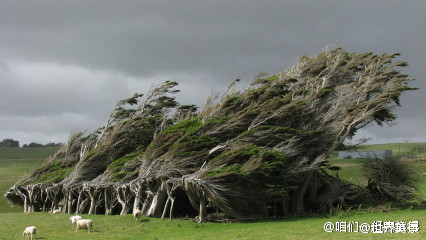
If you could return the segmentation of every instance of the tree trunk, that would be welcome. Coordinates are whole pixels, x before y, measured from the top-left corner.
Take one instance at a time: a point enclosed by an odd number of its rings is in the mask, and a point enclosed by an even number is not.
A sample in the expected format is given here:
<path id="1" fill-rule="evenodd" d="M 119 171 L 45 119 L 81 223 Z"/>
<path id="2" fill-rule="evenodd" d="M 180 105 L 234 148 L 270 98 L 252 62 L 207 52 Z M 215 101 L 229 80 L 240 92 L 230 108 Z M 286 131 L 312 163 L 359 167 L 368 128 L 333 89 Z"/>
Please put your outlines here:
<path id="1" fill-rule="evenodd" d="M 84 210 L 85 210 L 88 204 L 89 199 L 88 201 L 88 199 L 84 199 L 81 203 L 79 208 L 79 212 L 82 214 L 86 213 L 85 212 Z"/>
<path id="2" fill-rule="evenodd" d="M 120 213 L 120 215 L 125 215 L 129 213 L 130 209 L 130 208 L 129 204 L 125 203 L 124 202 L 124 206 L 122 203 L 122 209 Z"/>
<path id="3" fill-rule="evenodd" d="M 198 213 L 200 209 L 199 207 L 199 203 L 200 204 L 190 192 L 186 192 L 188 199 L 189 199 L 192 206 Z"/>
<path id="4" fill-rule="evenodd" d="M 140 210 L 140 204 L 142 196 L 142 188 L 139 188 L 136 194 L 136 195 L 133 208 L 134 212 L 137 210 Z"/>
<path id="5" fill-rule="evenodd" d="M 141 212 L 142 210 L 142 214 L 147 215 L 148 212 L 150 208 L 152 201 L 154 197 L 152 194 L 148 193 L 148 195 L 144 202 L 143 206 Z"/>
<path id="6" fill-rule="evenodd" d="M 156 194 L 153 198 L 150 204 L 150 206 L 148 212 L 147 211 L 147 216 L 152 217 L 153 217 L 155 209 L 157 204 L 158 198 L 158 194 Z"/>
<path id="7" fill-rule="evenodd" d="M 32 196 L 33 198 L 32 193 L 33 193 L 32 188 L 31 186 L 27 186 L 26 190 L 27 190 L 28 195 L 27 202 L 27 212 L 32 212 L 33 203 L 32 199 L 33 201 Z"/>
<path id="8" fill-rule="evenodd" d="M 170 199 L 170 197 L 168 197 L 165 204 L 161 218 L 162 219 L 164 219 L 166 215 L 168 207 L 169 207 Z"/>
<path id="9" fill-rule="evenodd" d="M 77 202 L 75 214 L 79 214 L 80 212 L 81 197 L 81 196 L 82 195 L 80 191 L 79 193 Z"/>
<path id="10" fill-rule="evenodd" d="M 94 196 L 91 195 L 90 198 L 90 207 L 88 213 L 90 215 L 92 215 L 94 213 L 95 205 L 96 204 Z"/>
<path id="11" fill-rule="evenodd" d="M 104 199 L 105 211 L 105 215 L 111 215 L 112 213 L 112 205 L 111 201 L 112 202 L 110 193 L 108 193 L 108 188 L 105 188 L 104 191 Z"/>
<path id="12" fill-rule="evenodd" d="M 67 213 L 70 214 L 71 214 L 72 210 L 73 194 L 71 190 L 68 191 L 68 196 L 67 209 Z"/>
<path id="13" fill-rule="evenodd" d="M 27 213 L 28 211 L 27 202 L 27 198 L 28 197 L 24 196 L 24 213 Z"/>
<path id="14" fill-rule="evenodd" d="M 206 222 L 207 210 L 207 203 L 205 199 L 203 198 L 200 199 L 199 216 L 199 222 L 201 223 Z"/>
<path id="15" fill-rule="evenodd" d="M 164 201 L 165 203 L 167 197 L 167 193 L 165 189 L 164 188 L 160 188 L 157 193 L 154 197 L 150 208 L 148 212 L 147 216 L 154 217 L 161 217 L 164 204 Z"/>
<path id="16" fill-rule="evenodd" d="M 42 203 L 42 210 L 43 212 L 46 211 L 46 207 L 47 197 L 45 198 L 43 197 L 44 189 L 43 190 L 41 186 L 40 189 L 41 192 L 40 192 Z"/>
<path id="17" fill-rule="evenodd" d="M 171 199 L 171 203 L 170 210 L 169 220 L 172 220 L 173 209 L 174 209 L 175 198 L 169 198 Z"/>
<path id="18" fill-rule="evenodd" d="M 304 197 L 309 184 L 310 184 L 312 173 L 308 173 L 306 177 L 304 179 L 302 187 L 300 188 L 296 195 L 293 199 L 293 210 L 292 212 L 296 214 L 300 214 L 304 212 L 305 211 L 304 204 Z"/>
<path id="19" fill-rule="evenodd" d="M 289 214 L 289 200 L 290 199 L 286 198 L 282 200 L 282 206 L 283 216 L 288 216 Z"/>
<path id="20" fill-rule="evenodd" d="M 123 196 L 123 199 L 120 195 L 119 190 L 117 190 L 117 199 L 118 201 L 122 207 L 120 214 L 120 215 L 124 215 L 128 213 L 130 209 L 129 205 L 126 200 L 125 196 Z M 125 194 L 124 192 L 123 195 Z"/>

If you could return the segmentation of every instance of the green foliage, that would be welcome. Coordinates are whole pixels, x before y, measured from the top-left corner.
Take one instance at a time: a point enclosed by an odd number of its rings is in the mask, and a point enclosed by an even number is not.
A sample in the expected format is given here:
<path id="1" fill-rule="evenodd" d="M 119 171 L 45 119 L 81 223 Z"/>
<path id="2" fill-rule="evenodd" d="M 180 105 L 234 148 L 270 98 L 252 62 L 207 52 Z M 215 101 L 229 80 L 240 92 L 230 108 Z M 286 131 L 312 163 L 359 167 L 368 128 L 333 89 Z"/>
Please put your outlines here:
<path id="1" fill-rule="evenodd" d="M 179 138 L 174 140 L 176 143 L 174 147 L 176 149 L 175 156 L 185 156 L 189 154 L 189 152 L 198 151 L 207 148 L 213 147 L 220 142 L 218 138 L 202 134 L 198 134 L 197 132 L 203 124 L 198 118 L 191 118 L 178 123 L 164 130 L 160 135 L 174 134 L 172 136 L 179 136 Z M 226 117 L 216 120 L 211 120 L 219 122 L 226 121 Z M 155 143 L 157 148 L 162 147 L 157 145 L 162 143 L 157 141 Z M 163 142 L 168 140 L 170 138 L 164 138 Z M 163 137 L 159 135 L 158 139 L 163 139 Z"/>
<path id="2" fill-rule="evenodd" d="M 161 134 L 173 134 L 189 132 L 191 133 L 196 131 L 197 130 L 202 126 L 202 122 L 196 117 L 195 117 L 183 121 L 169 127 L 160 133 Z"/>
<path id="3" fill-rule="evenodd" d="M 213 137 L 206 135 L 198 135 L 194 133 L 195 134 L 185 134 L 180 140 L 179 138 L 179 142 L 176 147 L 182 151 L 188 150 L 195 151 L 201 150 L 206 148 L 210 148 L 215 146 L 219 143 L 219 139 L 215 137 Z"/>
<path id="4" fill-rule="evenodd" d="M 261 150 L 260 148 L 255 145 L 245 145 L 244 147 L 236 151 L 235 150 L 235 155 L 239 157 L 244 159 L 252 157 L 254 157 L 258 156 Z"/>
<path id="5" fill-rule="evenodd" d="M 282 153 L 272 149 L 265 149 L 262 153 L 262 155 L 261 155 L 265 162 L 266 161 L 278 161 L 282 162 L 286 159 L 285 154 Z"/>
<path id="6" fill-rule="evenodd" d="M 50 163 L 44 164 L 42 168 L 38 169 L 37 172 L 41 175 L 37 182 L 44 183 L 57 183 L 61 181 L 67 177 L 69 175 L 70 175 L 74 168 L 74 163 L 70 161 L 56 160 L 52 160 Z"/>
<path id="7" fill-rule="evenodd" d="M 292 101 L 292 97 L 291 94 L 286 94 L 285 97 L 274 97 L 268 100 L 267 103 L 270 109 L 276 109 L 291 102 Z"/>
<path id="8" fill-rule="evenodd" d="M 107 171 L 111 172 L 111 174 L 109 178 L 109 180 L 113 182 L 117 182 L 121 180 L 128 175 L 133 173 L 134 172 L 128 171 L 133 169 L 130 169 L 126 168 L 126 163 L 134 160 L 143 155 L 144 151 L 136 151 L 131 153 L 130 153 L 120 158 L 115 160 L 108 166 Z"/>
<path id="9" fill-rule="evenodd" d="M 209 123 L 218 124 L 227 122 L 227 121 L 232 118 L 229 116 L 222 116 L 224 117 L 214 118 L 209 119 L 207 124 Z"/>
<path id="10" fill-rule="evenodd" d="M 242 167 L 244 166 L 241 164 L 237 163 L 227 166 L 221 166 L 216 168 L 212 170 L 209 170 L 205 172 L 205 175 L 211 177 L 220 177 L 226 175 L 235 174 L 239 175 L 243 175 L 244 173 Z"/>
<path id="11" fill-rule="evenodd" d="M 285 162 L 286 158 L 284 154 L 272 149 L 266 148 L 261 151 L 260 157 L 261 161 L 260 166 L 251 174 L 259 174 L 264 176 L 262 177 L 273 177 L 272 181 L 277 180 L 281 180 L 283 171 L 284 173 L 285 167 Z M 279 178 L 280 179 L 275 179 L 275 178 Z"/>
<path id="12" fill-rule="evenodd" d="M 229 174 L 237 174 L 264 177 L 279 177 L 283 171 L 285 166 L 285 155 L 275 150 L 268 148 L 261 148 L 255 145 L 245 144 L 238 149 L 234 149 L 224 152 L 210 161 L 211 166 L 217 166 L 207 173 L 210 176 L 215 176 Z"/>
<path id="13" fill-rule="evenodd" d="M 280 78 L 276 75 L 272 75 L 272 76 L 266 78 L 267 80 L 274 81 L 279 79 Z"/>
<path id="14" fill-rule="evenodd" d="M 259 100 L 260 97 L 264 94 L 267 89 L 267 86 L 263 86 L 253 89 L 251 89 L 247 92 L 245 93 L 243 97 L 246 102 L 253 102 Z"/>
<path id="15" fill-rule="evenodd" d="M 272 133 L 277 134 L 290 134 L 305 138 L 311 137 L 325 133 L 324 132 L 324 130 L 315 130 L 305 131 L 291 127 L 284 126 L 267 125 L 263 125 L 244 131 L 240 136 L 255 134 L 255 133 L 263 131 L 272 131 Z"/>
<path id="16" fill-rule="evenodd" d="M 231 106 L 236 106 L 239 102 L 241 98 L 241 95 L 235 94 L 237 95 L 229 96 L 227 97 L 223 105 L 224 108 L 233 107 Z"/>
<path id="17" fill-rule="evenodd" d="M 136 151 L 131 153 L 130 153 L 120 158 L 115 160 L 108 166 L 108 170 L 113 171 L 115 171 L 119 169 L 122 169 L 126 163 L 135 159 L 143 154 L 145 152 Z"/>
<path id="18" fill-rule="evenodd" d="M 376 111 L 373 116 L 374 118 L 374 119 L 378 125 L 382 125 L 384 121 L 385 122 L 390 122 L 396 119 L 396 117 L 390 110 L 386 109 L 383 108 L 383 109 Z"/>
<path id="19" fill-rule="evenodd" d="M 110 180 L 113 182 L 117 182 L 121 180 L 125 177 L 130 174 L 132 174 L 132 172 L 128 171 L 117 171 L 119 172 L 115 172 L 111 174 Z"/>
<path id="20" fill-rule="evenodd" d="M 215 167 L 223 165 L 229 166 L 235 164 L 243 164 L 247 162 L 250 158 L 258 156 L 261 150 L 261 149 L 256 146 L 257 145 L 251 145 L 247 144 L 242 146 L 237 149 L 232 149 L 228 151 L 226 151 L 222 153 L 218 156 L 212 159 L 209 164 L 211 166 L 215 166 Z M 225 168 L 224 170 L 228 169 L 229 168 Z M 231 169 L 228 170 L 232 170 L 232 167 Z"/>
<path id="21" fill-rule="evenodd" d="M 279 199 L 284 199 L 288 197 L 289 196 L 289 192 L 287 188 L 286 188 L 281 185 L 269 185 L 267 191 L 268 195 L 272 197 L 272 198 Z"/>
<path id="22" fill-rule="evenodd" d="M 400 105 L 400 98 L 399 100 L 401 93 L 402 92 L 396 91 L 389 91 L 386 93 L 399 107 Z"/>
<path id="23" fill-rule="evenodd" d="M 36 182 L 45 183 L 56 183 L 60 182 L 68 176 L 72 172 L 73 168 L 59 168 L 54 170 L 43 174 L 39 180 Z"/>
<path id="24" fill-rule="evenodd" d="M 330 87 L 326 88 L 324 88 L 320 89 L 319 93 L 318 94 L 319 97 L 328 96 L 326 95 L 331 94 L 335 92 L 334 88 Z"/>
<path id="25" fill-rule="evenodd" d="M 19 141 L 18 141 L 11 139 L 3 139 L 0 143 L 0 147 L 18 147 L 19 149 Z"/>

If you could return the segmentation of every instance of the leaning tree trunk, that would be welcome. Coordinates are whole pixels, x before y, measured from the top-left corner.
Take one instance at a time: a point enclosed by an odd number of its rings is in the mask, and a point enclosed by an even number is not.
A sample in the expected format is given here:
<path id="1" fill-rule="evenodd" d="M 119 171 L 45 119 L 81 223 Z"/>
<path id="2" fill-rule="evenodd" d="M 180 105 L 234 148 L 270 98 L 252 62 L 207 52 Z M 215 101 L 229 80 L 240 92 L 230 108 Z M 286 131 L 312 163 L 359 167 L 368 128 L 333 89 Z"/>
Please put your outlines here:
<path id="1" fill-rule="evenodd" d="M 201 223 L 206 222 L 207 210 L 207 202 L 205 198 L 201 198 L 200 201 L 199 219 L 200 224 Z"/>
<path id="2" fill-rule="evenodd" d="M 75 214 L 80 214 L 80 209 L 79 207 L 81 203 L 82 194 L 81 190 L 78 195 L 78 197 L 77 201 Z"/>
<path id="3" fill-rule="evenodd" d="M 150 210 L 151 203 L 154 197 L 153 193 L 152 192 L 148 190 L 147 192 L 147 196 L 143 204 L 142 209 L 142 214 L 147 215 L 149 210 Z"/>
<path id="4" fill-rule="evenodd" d="M 167 197 L 167 193 L 165 187 L 164 189 L 164 184 L 161 184 L 161 185 L 157 192 L 154 196 L 149 210 L 147 214 L 147 216 L 154 217 L 161 217 L 162 213 L 162 207 L 163 207 Z"/>
<path id="5" fill-rule="evenodd" d="M 130 188 L 133 193 L 135 196 L 135 198 L 133 206 L 133 211 L 131 212 L 135 213 L 138 209 L 139 210 L 141 209 L 139 208 L 143 195 L 144 182 L 137 181 L 135 182 L 130 183 Z"/>
<path id="6" fill-rule="evenodd" d="M 128 213 L 129 213 L 131 204 L 130 202 L 132 198 L 132 196 L 130 188 L 128 185 L 119 185 L 115 187 L 117 195 L 117 199 L 121 206 L 122 206 L 122 211 L 121 209 L 120 215 L 124 215 Z"/>
<path id="7" fill-rule="evenodd" d="M 104 188 L 104 197 L 105 211 L 105 215 L 111 215 L 112 213 L 113 208 L 118 204 L 118 201 L 116 196 L 113 196 L 115 192 L 113 186 L 110 184 Z"/>
<path id="8" fill-rule="evenodd" d="M 167 213 L 168 207 L 169 209 L 169 204 L 171 200 L 170 197 L 167 197 L 166 203 L 165 203 L 162 215 L 161 214 L 161 219 L 164 219 Z"/>

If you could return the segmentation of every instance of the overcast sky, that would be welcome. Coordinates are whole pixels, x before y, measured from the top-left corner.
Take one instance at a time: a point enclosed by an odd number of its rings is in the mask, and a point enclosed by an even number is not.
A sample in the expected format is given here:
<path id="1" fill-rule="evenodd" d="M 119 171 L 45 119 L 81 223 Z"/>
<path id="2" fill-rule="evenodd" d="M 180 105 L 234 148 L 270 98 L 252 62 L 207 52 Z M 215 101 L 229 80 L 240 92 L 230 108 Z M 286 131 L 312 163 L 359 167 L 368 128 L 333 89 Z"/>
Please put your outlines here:
<path id="1" fill-rule="evenodd" d="M 91 131 L 104 124 L 115 102 L 136 92 L 145 92 L 154 84 L 170 79 L 180 82 L 181 93 L 177 99 L 181 102 L 202 105 L 209 91 L 223 91 L 231 80 L 238 78 L 248 79 L 258 72 L 278 73 L 293 65 L 301 55 L 313 55 L 320 52 L 326 45 L 335 44 L 352 52 L 402 52 L 401 59 L 411 64 L 403 72 L 418 80 L 412 84 L 422 89 L 407 93 L 402 96 L 402 108 L 397 110 L 398 119 L 396 125 L 391 127 L 371 127 L 359 133 L 356 138 L 369 137 L 372 143 L 407 141 L 426 141 L 426 97 L 425 93 L 426 61 L 426 1 L 394 0 L 367 1 L 343 0 L 330 1 L 306 0 L 283 1 L 234 1 L 202 0 L 186 1 L 99 1 L 38 1 L 0 0 L 0 139 L 9 138 L 19 140 L 22 144 L 32 142 L 65 142 L 72 131 L 87 129 Z"/>

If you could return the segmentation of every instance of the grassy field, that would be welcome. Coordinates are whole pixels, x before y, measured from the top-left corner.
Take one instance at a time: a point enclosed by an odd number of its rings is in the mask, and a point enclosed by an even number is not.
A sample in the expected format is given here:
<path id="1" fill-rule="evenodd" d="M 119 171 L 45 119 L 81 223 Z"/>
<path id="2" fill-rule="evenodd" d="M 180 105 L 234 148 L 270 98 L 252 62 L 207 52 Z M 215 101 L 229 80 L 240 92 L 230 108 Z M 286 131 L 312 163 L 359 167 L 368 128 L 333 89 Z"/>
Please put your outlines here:
<path id="1" fill-rule="evenodd" d="M 21 178 L 29 173 L 48 156 L 53 154 L 59 147 L 28 148 L 12 148 L 2 147 L 0 150 L 0 192 L 2 196 L 14 183 L 15 183 Z M 8 203 L 5 198 L 1 196 L 0 198 L 0 213 L 11 212 L 20 212 L 23 210 L 19 207 L 11 207 Z"/>
<path id="2" fill-rule="evenodd" d="M 107 216 L 99 215 L 83 216 L 94 220 L 94 230 L 91 234 L 84 230 L 75 231 L 69 220 L 70 215 L 65 214 L 53 215 L 46 213 L 23 213 L 20 207 L 10 207 L 2 196 L 0 202 L 0 240 L 13 239 L 21 239 L 23 228 L 32 225 L 36 225 L 38 229 L 38 239 L 340 239 L 344 238 L 357 239 L 425 239 L 426 235 L 423 225 L 426 221 L 426 209 L 410 209 L 385 212 L 378 209 L 369 211 L 343 211 L 330 215 L 318 215 L 299 217 L 294 217 L 273 221 L 249 223 L 212 223 L 198 224 L 193 222 L 176 219 L 171 221 L 167 220 L 145 218 L 140 222 L 135 222 L 131 215 L 121 216 Z M 47 156 L 53 153 L 56 149 L 10 149 L 0 148 L 0 191 L 3 193 L 22 176 L 29 173 Z M 341 221 L 349 222 L 370 223 L 377 221 L 419 221 L 420 233 L 387 233 L 383 234 L 371 233 L 345 233 L 335 232 L 329 233 L 325 232 L 323 227 L 325 222 L 339 222 Z M 339 172 L 340 177 L 356 182 L 361 182 L 365 180 L 360 173 L 362 159 L 338 160 L 333 158 L 330 162 L 343 167 Z M 410 162 L 417 173 L 426 172 L 424 159 L 417 158 Z M 425 189 L 426 183 L 426 175 L 420 175 L 419 188 Z"/>
<path id="3" fill-rule="evenodd" d="M 0 221 L 2 228 L 0 235 L 0 239 L 18 239 L 25 226 L 36 225 L 39 231 L 38 237 L 45 239 L 113 239 L 117 240 L 148 239 L 272 239 L 340 239 L 344 238 L 357 239 L 424 239 L 426 236 L 423 232 L 423 227 L 422 223 L 426 222 L 426 210 L 407 210 L 387 213 L 357 213 L 341 216 L 327 217 L 321 216 L 315 217 L 293 218 L 277 221 L 249 223 L 210 223 L 198 224 L 190 221 L 178 220 L 145 219 L 141 222 L 135 222 L 131 215 L 121 216 L 108 216 L 96 215 L 86 216 L 94 221 L 94 231 L 88 234 L 86 230 L 75 231 L 72 227 L 67 214 L 57 215 L 42 213 L 19 214 L 15 213 L 0 214 Z M 375 221 L 419 221 L 421 233 L 388 233 L 384 234 L 370 233 L 345 233 L 336 232 L 326 233 L 323 228 L 325 222 L 355 221 L 361 223 L 371 223 Z"/>
<path id="4" fill-rule="evenodd" d="M 394 144 L 380 144 L 363 146 L 359 149 L 362 151 L 367 150 L 392 150 L 395 157 L 407 158 L 414 159 L 425 160 L 426 158 L 426 143 L 396 143 Z"/>

